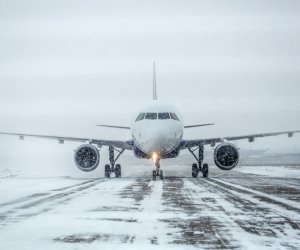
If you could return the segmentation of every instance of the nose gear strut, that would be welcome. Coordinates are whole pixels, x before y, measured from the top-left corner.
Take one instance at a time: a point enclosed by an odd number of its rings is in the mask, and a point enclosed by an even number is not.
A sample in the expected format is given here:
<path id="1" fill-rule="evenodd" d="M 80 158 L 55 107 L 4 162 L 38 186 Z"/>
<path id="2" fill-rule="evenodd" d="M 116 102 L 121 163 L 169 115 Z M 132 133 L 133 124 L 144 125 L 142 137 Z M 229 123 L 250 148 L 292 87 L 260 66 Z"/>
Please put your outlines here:
<path id="1" fill-rule="evenodd" d="M 155 161 L 155 164 L 156 170 L 153 170 L 153 180 L 156 180 L 158 176 L 162 181 L 163 179 L 163 170 L 160 170 L 160 160 L 158 157 Z"/>

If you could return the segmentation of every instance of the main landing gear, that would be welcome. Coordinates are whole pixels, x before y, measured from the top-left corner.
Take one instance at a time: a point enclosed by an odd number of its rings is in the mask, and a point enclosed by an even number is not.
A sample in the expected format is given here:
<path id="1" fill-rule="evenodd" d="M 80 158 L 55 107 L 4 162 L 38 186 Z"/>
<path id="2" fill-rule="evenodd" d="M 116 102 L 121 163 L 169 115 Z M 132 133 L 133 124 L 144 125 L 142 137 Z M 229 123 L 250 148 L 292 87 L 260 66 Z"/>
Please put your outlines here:
<path id="1" fill-rule="evenodd" d="M 160 170 L 160 163 L 158 158 L 156 161 L 155 159 L 155 164 L 156 170 L 153 170 L 153 180 L 156 180 L 159 176 L 160 180 L 163 180 L 164 176 L 163 178 L 163 170 Z"/>
<path id="2" fill-rule="evenodd" d="M 126 149 L 119 150 L 113 147 L 114 146 L 109 146 L 109 158 L 110 164 L 106 164 L 105 167 L 105 178 L 109 178 L 111 177 L 111 173 L 114 172 L 116 178 L 120 178 L 121 176 L 121 166 L 120 164 L 116 164 L 115 166 L 115 163 L 121 155 L 125 150 Z M 115 151 L 119 152 L 118 153 L 117 157 L 114 156 Z"/>
<path id="3" fill-rule="evenodd" d="M 203 163 L 204 155 L 204 146 L 202 145 L 194 149 L 188 148 L 188 149 L 197 161 L 199 163 L 196 163 L 192 164 L 192 177 L 197 179 L 199 172 L 202 172 L 203 177 L 206 178 L 208 177 L 209 171 L 208 165 L 207 163 Z M 194 153 L 197 149 L 198 151 L 198 158 L 195 153 Z"/>

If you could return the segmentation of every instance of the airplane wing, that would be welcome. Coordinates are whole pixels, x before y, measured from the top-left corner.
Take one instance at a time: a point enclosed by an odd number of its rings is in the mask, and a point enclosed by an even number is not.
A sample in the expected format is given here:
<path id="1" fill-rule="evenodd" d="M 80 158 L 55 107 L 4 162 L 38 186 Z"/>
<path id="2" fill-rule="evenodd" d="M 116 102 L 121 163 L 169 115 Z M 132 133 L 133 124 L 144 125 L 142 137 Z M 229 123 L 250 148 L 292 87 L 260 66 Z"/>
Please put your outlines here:
<path id="1" fill-rule="evenodd" d="M 124 126 L 120 126 L 110 125 L 98 124 L 95 126 L 105 127 L 112 128 L 125 129 L 130 130 L 130 127 Z"/>
<path id="2" fill-rule="evenodd" d="M 214 123 L 209 123 L 205 124 L 201 124 L 191 125 L 184 126 L 184 128 L 192 128 L 196 127 L 209 126 L 214 125 Z"/>
<path id="3" fill-rule="evenodd" d="M 213 145 L 216 143 L 219 143 L 227 140 L 228 141 L 233 141 L 237 140 L 248 139 L 249 142 L 253 142 L 255 139 L 256 138 L 274 136 L 286 134 L 289 136 L 287 137 L 292 137 L 294 133 L 300 133 L 300 130 L 296 130 L 298 131 L 286 131 L 282 132 L 264 133 L 260 134 L 244 135 L 240 136 L 224 137 L 204 139 L 186 140 L 182 140 L 181 145 L 181 149 L 185 149 L 187 148 L 210 144 Z"/>
<path id="4" fill-rule="evenodd" d="M 14 133 L 0 132 L 0 134 L 5 135 L 10 135 L 17 136 L 22 140 L 26 137 L 32 137 L 44 139 L 51 139 L 56 140 L 61 144 L 63 144 L 65 140 L 66 141 L 71 141 L 87 143 L 86 142 L 93 144 L 96 144 L 100 146 L 111 146 L 119 148 L 128 150 L 132 150 L 133 149 L 132 142 L 131 140 L 125 141 L 109 140 L 105 140 L 90 138 L 86 138 L 68 137 L 60 136 L 42 135 L 32 134 Z"/>

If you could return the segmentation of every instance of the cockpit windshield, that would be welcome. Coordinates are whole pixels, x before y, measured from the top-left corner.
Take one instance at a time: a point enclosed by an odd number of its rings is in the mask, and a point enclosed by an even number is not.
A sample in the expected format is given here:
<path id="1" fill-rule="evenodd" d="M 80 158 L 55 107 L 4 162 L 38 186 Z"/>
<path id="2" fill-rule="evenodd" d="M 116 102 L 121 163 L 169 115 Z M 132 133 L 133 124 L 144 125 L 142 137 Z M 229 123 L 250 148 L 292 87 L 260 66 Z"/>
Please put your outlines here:
<path id="1" fill-rule="evenodd" d="M 145 113 L 140 113 L 137 118 L 136 121 L 139 121 L 144 119 L 145 115 Z"/>
<path id="2" fill-rule="evenodd" d="M 165 112 L 167 113 L 158 113 L 158 119 L 170 119 L 169 113 Z"/>
<path id="3" fill-rule="evenodd" d="M 171 119 L 179 121 L 179 119 L 175 113 L 170 113 L 170 115 Z"/>
<path id="4" fill-rule="evenodd" d="M 146 119 L 154 120 L 157 119 L 157 113 L 146 113 L 145 118 Z"/>
<path id="5" fill-rule="evenodd" d="M 172 119 L 178 121 L 179 121 L 179 119 L 175 113 L 164 112 L 162 113 L 140 113 L 136 119 L 135 122 L 140 121 L 144 119 L 150 120 L 154 120 L 158 119 L 161 120 Z"/>

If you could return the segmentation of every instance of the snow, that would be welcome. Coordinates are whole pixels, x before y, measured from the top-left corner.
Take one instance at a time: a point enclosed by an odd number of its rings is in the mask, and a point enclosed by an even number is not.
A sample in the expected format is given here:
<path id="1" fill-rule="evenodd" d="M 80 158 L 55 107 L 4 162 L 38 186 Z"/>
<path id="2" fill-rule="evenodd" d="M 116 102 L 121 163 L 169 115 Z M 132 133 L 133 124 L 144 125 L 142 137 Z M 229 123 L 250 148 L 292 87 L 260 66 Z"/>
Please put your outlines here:
<path id="1" fill-rule="evenodd" d="M 296 178 L 300 178 L 300 167 L 296 167 L 276 166 L 241 166 L 243 167 L 238 167 L 236 170 L 243 173 L 248 173 L 260 175 L 275 177 L 283 177 Z"/>
<path id="2" fill-rule="evenodd" d="M 299 206 L 299 180 L 294 176 L 299 176 L 296 168 L 273 168 L 272 175 L 266 176 L 257 173 L 270 173 L 265 171 L 266 167 L 253 167 L 252 173 L 244 173 L 249 170 L 243 166 L 231 171 L 221 171 L 211 167 L 211 177 L 205 180 L 201 178 L 195 179 L 189 177 L 190 167 L 168 166 L 164 167 L 166 179 L 162 181 L 152 181 L 150 177 L 151 171 L 148 166 L 130 166 L 134 177 L 130 177 L 130 168 L 124 169 L 125 177 L 121 179 L 48 177 L 34 177 L 20 175 L 4 170 L 0 179 L 0 249 L 63 249 L 200 249 L 224 248 L 231 249 L 296 249 L 300 247 L 300 239 L 298 229 L 300 225 Z M 292 189 L 294 196 L 273 192 L 284 186 Z M 257 189 L 258 184 L 273 188 L 267 189 Z M 277 171 L 281 178 L 272 176 Z M 177 174 L 182 177 L 172 177 Z"/>

